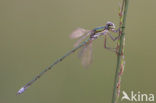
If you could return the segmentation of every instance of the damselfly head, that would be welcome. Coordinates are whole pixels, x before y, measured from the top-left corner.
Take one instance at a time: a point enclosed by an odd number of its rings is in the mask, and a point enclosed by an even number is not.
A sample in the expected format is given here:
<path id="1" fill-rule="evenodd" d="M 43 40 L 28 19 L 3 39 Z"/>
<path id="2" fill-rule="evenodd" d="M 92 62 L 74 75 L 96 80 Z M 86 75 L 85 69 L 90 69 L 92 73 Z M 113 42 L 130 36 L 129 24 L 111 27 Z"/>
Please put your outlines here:
<path id="1" fill-rule="evenodd" d="M 106 27 L 109 29 L 115 29 L 115 24 L 109 21 L 106 23 Z"/>

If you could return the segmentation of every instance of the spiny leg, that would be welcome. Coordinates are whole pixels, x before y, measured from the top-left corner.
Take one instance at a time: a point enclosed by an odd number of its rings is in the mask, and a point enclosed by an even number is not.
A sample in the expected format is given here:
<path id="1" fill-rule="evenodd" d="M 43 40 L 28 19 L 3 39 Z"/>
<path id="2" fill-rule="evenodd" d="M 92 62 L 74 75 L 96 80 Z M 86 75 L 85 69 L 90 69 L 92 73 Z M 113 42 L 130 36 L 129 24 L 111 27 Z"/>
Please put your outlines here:
<path id="1" fill-rule="evenodd" d="M 116 49 L 114 48 L 108 47 L 107 44 L 107 36 L 105 34 L 104 43 L 104 48 L 110 51 L 115 52 L 116 52 Z"/>
<path id="2" fill-rule="evenodd" d="M 116 48 L 108 47 L 107 46 L 107 36 L 106 38 L 107 35 L 105 35 L 104 44 L 104 48 L 106 48 L 108 50 L 115 52 L 117 52 Z M 116 41 L 120 36 L 119 34 L 117 37 L 113 37 L 110 33 L 109 31 L 108 33 L 107 33 L 110 38 L 113 40 L 111 41 Z"/>
<path id="3" fill-rule="evenodd" d="M 116 41 L 120 36 L 119 34 L 117 37 L 113 37 L 110 32 L 108 32 L 108 36 L 114 41 Z"/>

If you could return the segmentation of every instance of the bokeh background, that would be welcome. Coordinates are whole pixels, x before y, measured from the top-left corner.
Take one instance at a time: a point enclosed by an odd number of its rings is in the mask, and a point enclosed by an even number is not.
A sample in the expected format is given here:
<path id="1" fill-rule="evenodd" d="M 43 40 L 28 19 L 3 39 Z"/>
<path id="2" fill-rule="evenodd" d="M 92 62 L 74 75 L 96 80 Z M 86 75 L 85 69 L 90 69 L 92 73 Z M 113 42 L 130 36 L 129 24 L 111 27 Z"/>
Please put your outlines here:
<path id="1" fill-rule="evenodd" d="M 108 51 L 103 48 L 103 38 L 100 38 L 93 43 L 93 62 L 88 69 L 84 69 L 81 65 L 80 61 L 77 57 L 77 53 L 75 53 L 56 66 L 28 89 L 25 93 L 19 96 L 16 96 L 16 92 L 25 84 L 33 78 L 37 74 L 52 63 L 59 57 L 72 48 L 75 41 L 70 39 L 69 35 L 75 28 L 80 27 L 88 29 L 91 29 L 95 27 L 104 25 L 108 21 L 112 21 L 117 25 L 119 21 L 118 13 L 120 0 L 47 0 L 0 0 L 0 78 L 0 103 L 110 103 L 111 101 L 114 78 L 116 63 L 116 55 Z M 126 33 L 126 65 L 123 77 L 122 78 L 121 90 L 125 90 L 129 95 L 131 91 L 145 93 L 152 93 L 156 95 L 156 84 L 155 80 L 156 76 L 156 49 L 155 45 L 156 39 L 156 20 L 155 22 L 156 15 L 155 8 L 156 0 L 130 0 L 127 18 Z"/>

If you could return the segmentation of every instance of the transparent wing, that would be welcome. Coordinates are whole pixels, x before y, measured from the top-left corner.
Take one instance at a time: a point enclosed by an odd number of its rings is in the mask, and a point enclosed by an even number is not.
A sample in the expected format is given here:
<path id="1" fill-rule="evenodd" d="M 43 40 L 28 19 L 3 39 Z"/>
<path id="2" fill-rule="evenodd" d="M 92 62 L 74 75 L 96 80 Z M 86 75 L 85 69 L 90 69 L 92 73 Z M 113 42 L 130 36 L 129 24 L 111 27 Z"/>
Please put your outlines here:
<path id="1" fill-rule="evenodd" d="M 84 46 L 80 52 L 79 56 L 80 56 L 82 64 L 86 69 L 90 63 L 91 65 L 92 59 L 92 41 L 88 41 L 90 42 Z"/>
<path id="2" fill-rule="evenodd" d="M 73 31 L 70 35 L 70 38 L 75 39 L 80 37 L 84 35 L 90 31 L 82 28 L 77 28 L 77 29 Z"/>
<path id="3" fill-rule="evenodd" d="M 78 46 L 83 40 L 89 36 L 91 32 L 90 31 L 88 32 L 84 35 L 78 39 L 74 45 L 74 47 Z"/>

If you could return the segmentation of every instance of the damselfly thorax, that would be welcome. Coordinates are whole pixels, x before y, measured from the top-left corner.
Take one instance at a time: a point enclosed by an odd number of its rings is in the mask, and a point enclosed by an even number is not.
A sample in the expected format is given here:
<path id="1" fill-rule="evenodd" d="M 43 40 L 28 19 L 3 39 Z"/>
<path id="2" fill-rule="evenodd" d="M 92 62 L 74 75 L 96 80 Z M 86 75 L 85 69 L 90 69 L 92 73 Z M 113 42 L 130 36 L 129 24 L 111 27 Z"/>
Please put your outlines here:
<path id="1" fill-rule="evenodd" d="M 98 38 L 99 36 L 104 35 L 109 35 L 109 36 L 113 41 L 117 39 L 119 37 L 114 38 L 109 32 L 111 31 L 113 32 L 117 32 L 117 30 L 115 30 L 115 25 L 111 22 L 107 22 L 105 26 L 98 27 L 91 30 L 87 30 L 82 28 L 78 28 L 74 31 L 72 32 L 70 36 L 72 39 L 79 38 L 75 44 L 74 45 L 75 47 L 79 45 L 82 41 L 88 37 L 89 37 L 90 41 L 89 39 L 88 43 L 85 44 L 80 51 L 79 56 L 81 58 L 82 64 L 85 68 L 86 67 L 91 63 L 92 59 L 92 41 Z M 104 47 L 107 49 L 111 49 L 107 47 L 106 48 L 106 44 L 104 44 Z M 107 41 L 103 42 L 106 43 L 106 42 Z M 106 39 L 106 36 L 105 37 Z"/>
<path id="2" fill-rule="evenodd" d="M 109 28 L 106 26 L 103 26 L 95 28 L 91 31 L 90 38 L 95 39 L 98 37 L 100 32 L 106 32 L 104 33 L 108 32 Z"/>

